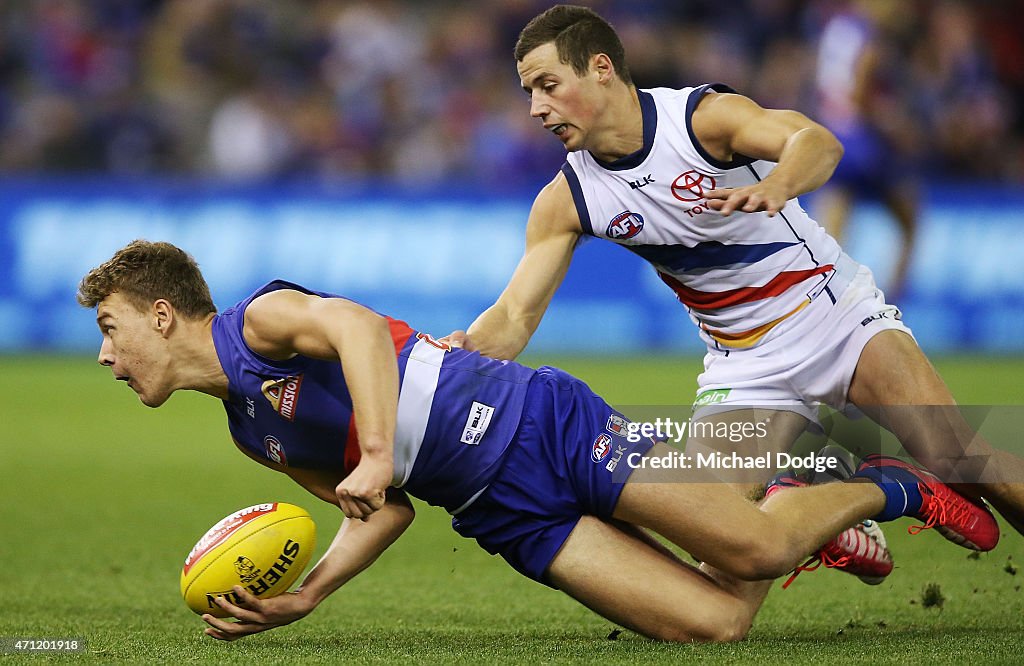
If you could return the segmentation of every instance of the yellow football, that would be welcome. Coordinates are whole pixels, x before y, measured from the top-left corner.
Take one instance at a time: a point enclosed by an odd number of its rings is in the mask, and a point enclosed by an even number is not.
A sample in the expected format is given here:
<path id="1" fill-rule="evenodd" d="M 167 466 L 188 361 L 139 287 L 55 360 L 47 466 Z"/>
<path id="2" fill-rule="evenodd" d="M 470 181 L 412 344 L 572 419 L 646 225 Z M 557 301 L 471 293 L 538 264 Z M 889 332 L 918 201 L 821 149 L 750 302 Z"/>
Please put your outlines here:
<path id="1" fill-rule="evenodd" d="M 285 592 L 298 577 L 308 563 L 315 547 L 315 524 L 309 514 L 300 507 L 286 503 L 266 503 L 252 506 L 236 511 L 215 524 L 195 545 L 185 560 L 180 579 L 181 593 L 188 607 L 198 614 L 208 613 L 217 617 L 227 617 L 226 613 L 213 600 L 222 595 L 237 603 L 233 587 L 239 584 L 259 598 L 269 598 Z"/>

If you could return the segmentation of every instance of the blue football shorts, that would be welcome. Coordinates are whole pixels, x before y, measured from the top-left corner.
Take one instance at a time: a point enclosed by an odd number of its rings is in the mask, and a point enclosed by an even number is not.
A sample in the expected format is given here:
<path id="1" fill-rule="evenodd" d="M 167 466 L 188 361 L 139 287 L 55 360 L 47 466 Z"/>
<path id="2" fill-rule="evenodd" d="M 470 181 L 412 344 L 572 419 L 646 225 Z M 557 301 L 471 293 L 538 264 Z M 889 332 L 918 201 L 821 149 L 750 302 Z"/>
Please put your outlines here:
<path id="1" fill-rule="evenodd" d="M 556 368 L 542 367 L 531 380 L 520 425 L 500 468 L 486 490 L 468 507 L 453 518 L 453 527 L 462 536 L 475 539 L 488 553 L 500 555 L 515 569 L 529 578 L 551 586 L 545 578 L 545 571 L 581 517 L 586 514 L 609 520 L 631 470 L 626 461 L 631 453 L 645 454 L 653 444 L 646 439 L 630 443 L 626 436 L 627 419 L 589 389 L 585 383 Z"/>
<path id="2" fill-rule="evenodd" d="M 834 133 L 843 145 L 844 153 L 828 183 L 848 188 L 858 199 L 879 201 L 896 191 L 900 184 L 915 180 L 916 168 L 914 162 L 901 154 L 878 130 L 865 123 L 860 123 L 847 127 L 834 129 Z"/>

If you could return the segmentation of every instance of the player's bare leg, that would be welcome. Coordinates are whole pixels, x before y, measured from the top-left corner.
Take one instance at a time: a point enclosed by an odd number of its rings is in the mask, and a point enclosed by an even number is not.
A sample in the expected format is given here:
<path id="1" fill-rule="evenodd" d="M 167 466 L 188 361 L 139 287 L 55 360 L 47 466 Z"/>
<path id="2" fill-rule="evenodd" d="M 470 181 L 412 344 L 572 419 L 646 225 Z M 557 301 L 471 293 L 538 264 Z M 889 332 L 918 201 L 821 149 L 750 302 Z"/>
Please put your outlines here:
<path id="1" fill-rule="evenodd" d="M 549 567 L 548 576 L 554 585 L 604 617 L 646 636 L 661 640 L 685 642 L 720 642 L 741 640 L 747 633 L 755 615 L 770 587 L 772 581 L 742 582 L 718 572 L 710 575 L 654 547 L 636 534 L 590 516 L 583 516 Z"/>
<path id="2" fill-rule="evenodd" d="M 916 242 L 918 213 L 917 206 L 917 195 L 912 185 L 902 185 L 895 188 L 887 194 L 884 201 L 886 206 L 896 221 L 901 238 L 900 247 L 893 273 L 890 286 L 886 291 L 892 302 L 898 303 L 903 295 L 907 283 L 910 264 Z"/>
<path id="3" fill-rule="evenodd" d="M 621 494 L 613 518 L 653 530 L 703 562 L 743 580 L 759 580 L 775 578 L 788 573 L 808 555 L 844 530 L 881 512 L 886 504 L 885 495 L 876 485 L 869 483 L 840 483 L 791 489 L 771 496 L 759 508 L 738 493 L 731 485 L 717 481 L 711 470 L 663 470 L 642 467 L 634 470 Z M 659 443 L 648 452 L 646 458 L 667 456 L 671 449 Z"/>
<path id="4" fill-rule="evenodd" d="M 715 451 L 729 457 L 734 453 L 741 458 L 769 456 L 771 463 L 766 469 L 720 468 L 716 470 L 716 477 L 718 481 L 731 485 L 735 491 L 752 500 L 760 499 L 763 494 L 765 484 L 775 472 L 774 462 L 776 453 L 789 451 L 798 437 L 805 431 L 808 422 L 806 418 L 794 412 L 782 410 L 759 409 L 751 407 L 714 414 L 691 423 L 691 435 L 688 439 L 685 451 L 694 461 L 698 454 L 707 455 Z M 745 436 L 734 441 L 727 437 L 701 436 L 701 423 L 710 426 L 707 431 L 739 432 L 746 424 L 763 426 L 766 437 Z"/>
<path id="5" fill-rule="evenodd" d="M 901 331 L 888 330 L 874 336 L 863 349 L 849 391 L 849 400 L 894 434 L 913 457 L 949 483 L 969 481 L 968 485 L 956 484 L 957 489 L 970 496 L 984 496 L 1019 532 L 1024 533 L 1024 459 L 1011 453 L 995 449 L 971 428 L 960 412 L 950 391 L 913 339 Z"/>
<path id="6" fill-rule="evenodd" d="M 853 197 L 847 189 L 833 185 L 827 185 L 817 192 L 816 207 L 819 211 L 818 218 L 822 225 L 832 237 L 841 242 L 853 207 Z"/>

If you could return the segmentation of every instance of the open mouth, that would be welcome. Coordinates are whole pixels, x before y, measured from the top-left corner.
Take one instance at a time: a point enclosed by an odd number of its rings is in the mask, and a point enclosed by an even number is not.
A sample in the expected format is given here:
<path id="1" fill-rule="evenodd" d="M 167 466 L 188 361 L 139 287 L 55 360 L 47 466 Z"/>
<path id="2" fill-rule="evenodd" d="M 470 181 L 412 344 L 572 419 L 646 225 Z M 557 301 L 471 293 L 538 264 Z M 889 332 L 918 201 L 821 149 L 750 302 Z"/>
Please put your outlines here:
<path id="1" fill-rule="evenodd" d="M 550 130 L 558 136 L 561 136 L 568 128 L 568 124 L 562 123 L 552 127 Z"/>

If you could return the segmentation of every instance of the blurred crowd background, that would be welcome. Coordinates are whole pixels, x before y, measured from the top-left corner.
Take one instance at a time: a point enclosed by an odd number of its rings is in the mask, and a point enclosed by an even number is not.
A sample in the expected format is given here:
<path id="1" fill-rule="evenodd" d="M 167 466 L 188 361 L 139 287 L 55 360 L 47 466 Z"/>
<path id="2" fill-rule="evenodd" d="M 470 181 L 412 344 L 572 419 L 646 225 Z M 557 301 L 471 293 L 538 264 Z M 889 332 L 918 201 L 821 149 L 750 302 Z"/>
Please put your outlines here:
<path id="1" fill-rule="evenodd" d="M 128 176 L 197 174 L 239 180 L 295 179 L 332 180 L 378 178 L 428 186 L 459 179 L 511 188 L 549 178 L 563 159 L 563 148 L 532 119 L 510 54 L 519 31 L 530 17 L 552 4 L 533 0 L 478 0 L 474 2 L 371 0 L 6 0 L 0 4 L 0 173 L 94 173 Z M 870 34 L 876 63 L 855 101 L 926 176 L 1020 183 L 1024 175 L 1024 6 L 1016 0 L 640 0 L 633 2 L 589 2 L 620 31 L 637 85 L 678 87 L 721 80 L 769 107 L 798 109 L 816 118 L 828 116 L 829 92 L 848 86 L 852 42 Z"/>

